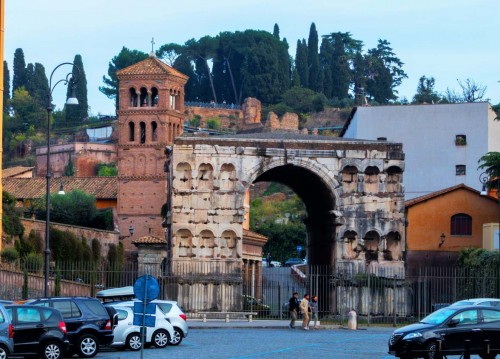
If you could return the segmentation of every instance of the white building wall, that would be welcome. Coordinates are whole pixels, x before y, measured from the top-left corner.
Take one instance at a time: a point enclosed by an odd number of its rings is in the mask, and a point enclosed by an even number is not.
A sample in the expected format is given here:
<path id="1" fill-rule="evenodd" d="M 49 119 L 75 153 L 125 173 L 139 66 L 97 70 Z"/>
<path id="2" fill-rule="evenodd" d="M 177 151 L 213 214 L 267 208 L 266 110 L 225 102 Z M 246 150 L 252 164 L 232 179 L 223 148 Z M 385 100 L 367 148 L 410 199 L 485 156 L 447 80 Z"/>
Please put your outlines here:
<path id="1" fill-rule="evenodd" d="M 405 155 L 405 168 L 404 179 L 406 200 L 462 183 L 480 191 L 481 185 L 478 178 L 481 171 L 477 170 L 479 158 L 489 151 L 500 151 L 500 121 L 494 121 L 495 114 L 487 102 L 476 103 L 436 105 L 383 106 L 371 107 L 358 107 L 343 137 L 370 140 L 375 140 L 380 137 L 386 137 L 388 141 L 402 142 Z M 456 135 L 466 135 L 467 146 L 455 146 Z M 456 165 L 466 165 L 466 175 L 456 175 Z"/>

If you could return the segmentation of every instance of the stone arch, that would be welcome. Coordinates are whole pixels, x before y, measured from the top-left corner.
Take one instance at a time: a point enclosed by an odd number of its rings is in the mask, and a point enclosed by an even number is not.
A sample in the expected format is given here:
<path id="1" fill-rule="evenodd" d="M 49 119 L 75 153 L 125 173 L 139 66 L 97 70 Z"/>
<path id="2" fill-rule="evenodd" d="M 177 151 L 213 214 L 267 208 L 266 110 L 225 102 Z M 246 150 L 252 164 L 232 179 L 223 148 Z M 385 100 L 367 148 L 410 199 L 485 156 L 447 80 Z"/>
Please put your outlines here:
<path id="1" fill-rule="evenodd" d="M 179 229 L 175 234 L 177 250 L 177 256 L 180 258 L 191 258 L 196 256 L 193 253 L 193 248 L 195 247 L 193 243 L 193 236 L 190 230 L 183 228 L 185 229 Z"/>
<path id="2" fill-rule="evenodd" d="M 367 193 L 378 193 L 379 191 L 379 177 L 380 171 L 378 167 L 376 166 L 367 166 L 364 171 L 364 192 Z"/>
<path id="3" fill-rule="evenodd" d="M 214 258 L 214 248 L 216 247 L 215 238 L 215 237 L 212 231 L 210 230 L 205 229 L 200 232 L 198 236 L 199 238 L 200 249 L 200 253 L 199 256 L 203 258 Z"/>
<path id="4" fill-rule="evenodd" d="M 401 236 L 401 234 L 397 231 L 389 231 L 385 237 L 384 252 L 384 260 L 402 260 Z"/>
<path id="5" fill-rule="evenodd" d="M 365 235 L 363 239 L 364 240 L 365 256 L 367 262 L 374 261 L 378 261 L 379 248 L 380 242 L 381 237 L 379 232 L 375 230 L 369 230 Z"/>
<path id="6" fill-rule="evenodd" d="M 353 259 L 358 257 L 361 251 L 358 247 L 358 235 L 356 231 L 352 230 L 346 230 L 342 236 L 343 248 L 343 252 L 342 257 L 345 259 Z"/>
<path id="7" fill-rule="evenodd" d="M 233 230 L 226 230 L 222 232 L 220 239 L 220 258 L 224 259 L 227 258 L 239 258 L 238 251 L 238 241 L 241 239 L 237 235 Z"/>
<path id="8" fill-rule="evenodd" d="M 203 163 L 199 166 L 198 170 L 197 183 L 197 189 L 200 190 L 212 190 L 213 186 L 213 168 L 211 164 L 207 163 Z"/>
<path id="9" fill-rule="evenodd" d="M 236 170 L 234 165 L 230 163 L 224 163 L 221 167 L 219 177 L 219 186 L 221 190 L 227 190 L 231 191 L 235 189 L 236 177 Z"/>
<path id="10" fill-rule="evenodd" d="M 191 164 L 184 162 L 182 162 L 176 165 L 174 178 L 173 187 L 182 190 L 192 190 L 192 173 Z"/>
<path id="11" fill-rule="evenodd" d="M 341 171 L 341 176 L 342 188 L 344 193 L 352 193 L 357 192 L 358 178 L 358 170 L 356 166 L 348 165 L 349 166 L 344 166 L 344 167 Z"/>
<path id="12" fill-rule="evenodd" d="M 132 107 L 137 107 L 138 105 L 138 97 L 136 89 L 133 87 L 132 86 L 129 90 L 129 106 Z"/>
<path id="13" fill-rule="evenodd" d="M 401 186 L 402 176 L 403 170 L 398 166 L 390 166 L 386 171 L 387 175 L 386 176 L 386 191 L 389 192 L 401 192 Z"/>

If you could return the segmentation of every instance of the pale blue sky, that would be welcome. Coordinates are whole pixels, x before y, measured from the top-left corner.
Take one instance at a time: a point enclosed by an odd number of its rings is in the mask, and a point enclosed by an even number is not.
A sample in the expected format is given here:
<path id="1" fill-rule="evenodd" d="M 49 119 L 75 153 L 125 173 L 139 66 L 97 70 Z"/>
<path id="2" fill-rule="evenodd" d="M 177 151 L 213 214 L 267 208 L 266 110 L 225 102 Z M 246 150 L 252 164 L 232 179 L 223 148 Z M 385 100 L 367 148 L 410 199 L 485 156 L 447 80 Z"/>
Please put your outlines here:
<path id="1" fill-rule="evenodd" d="M 147 52 L 151 49 L 150 38 L 155 37 L 156 48 L 165 43 L 173 42 L 183 44 L 186 40 L 207 35 L 216 36 L 219 32 L 252 29 L 272 31 L 274 24 L 279 23 L 281 37 L 286 37 L 291 47 L 290 53 L 294 57 L 297 38 L 307 38 L 311 23 L 315 22 L 319 35 L 340 31 L 351 32 L 353 37 L 364 42 L 366 49 L 375 47 L 379 38 L 388 40 L 397 56 L 404 62 L 404 70 L 409 76 L 398 89 L 400 95 L 411 99 L 415 93 L 419 77 L 423 75 L 436 77 L 436 90 L 443 92 L 447 87 L 458 89 L 457 79 L 471 78 L 487 87 L 486 96 L 494 104 L 500 103 L 500 47 L 498 41 L 500 27 L 496 18 L 500 8 L 500 0 L 352 0 L 348 1 L 326 0 L 251 0 L 189 0 L 178 2 L 163 0 L 89 0 L 79 1 L 55 0 L 5 0 L 5 58 L 9 64 L 12 80 L 12 62 L 15 48 L 23 48 L 26 63 L 40 62 L 44 65 L 48 76 L 55 66 L 62 62 L 73 61 L 75 54 L 81 54 L 87 78 L 89 102 L 93 114 L 114 114 L 113 102 L 97 90 L 112 58 L 118 54 L 122 46 Z M 65 90 L 59 84 L 54 95 L 56 107 L 62 107 Z M 59 79 L 67 73 L 61 70 Z"/>

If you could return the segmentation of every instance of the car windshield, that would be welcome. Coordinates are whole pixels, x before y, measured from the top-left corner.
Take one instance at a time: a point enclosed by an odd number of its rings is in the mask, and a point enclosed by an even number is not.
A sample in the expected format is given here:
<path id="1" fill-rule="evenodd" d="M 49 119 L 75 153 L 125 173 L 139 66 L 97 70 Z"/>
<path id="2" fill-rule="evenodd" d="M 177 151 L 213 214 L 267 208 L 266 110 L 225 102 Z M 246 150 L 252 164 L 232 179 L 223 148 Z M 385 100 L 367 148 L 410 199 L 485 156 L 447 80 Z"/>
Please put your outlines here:
<path id="1" fill-rule="evenodd" d="M 424 318 L 420 321 L 421 323 L 430 324 L 442 324 L 448 317 L 456 312 L 456 309 L 444 308 L 443 308 L 432 313 Z"/>

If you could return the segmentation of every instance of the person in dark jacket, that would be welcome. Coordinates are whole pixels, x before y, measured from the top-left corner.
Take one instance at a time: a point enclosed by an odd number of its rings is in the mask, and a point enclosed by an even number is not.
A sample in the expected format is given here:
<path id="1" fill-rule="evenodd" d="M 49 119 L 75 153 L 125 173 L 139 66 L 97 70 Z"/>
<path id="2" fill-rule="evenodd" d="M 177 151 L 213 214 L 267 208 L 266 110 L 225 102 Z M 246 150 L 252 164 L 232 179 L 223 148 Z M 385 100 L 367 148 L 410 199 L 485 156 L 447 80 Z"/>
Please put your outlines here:
<path id="1" fill-rule="evenodd" d="M 289 328 L 291 329 L 295 329 L 295 322 L 297 319 L 297 314 L 300 308 L 300 304 L 298 298 L 298 293 L 294 292 L 292 297 L 290 298 L 289 303 L 289 310 L 291 318 L 291 320 L 289 324 Z"/>

